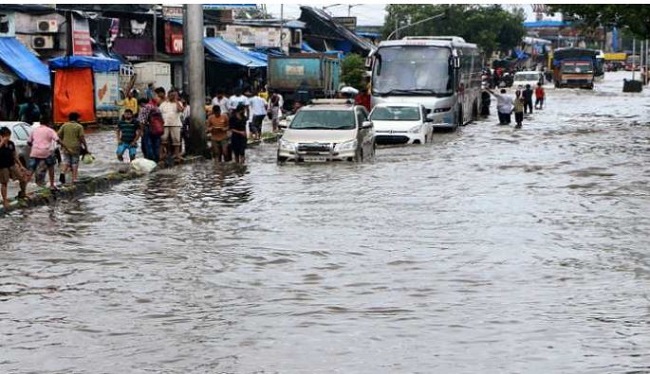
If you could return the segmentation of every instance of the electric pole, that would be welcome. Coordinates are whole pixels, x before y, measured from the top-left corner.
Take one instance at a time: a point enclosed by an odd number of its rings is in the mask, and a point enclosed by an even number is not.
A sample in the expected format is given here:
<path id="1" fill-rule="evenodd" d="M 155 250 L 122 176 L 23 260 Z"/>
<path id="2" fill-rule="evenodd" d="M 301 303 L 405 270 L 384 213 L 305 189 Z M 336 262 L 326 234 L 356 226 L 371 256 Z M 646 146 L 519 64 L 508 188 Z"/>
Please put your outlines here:
<path id="1" fill-rule="evenodd" d="M 203 39 L 203 30 L 204 26 L 203 17 L 203 6 L 200 4 L 188 4 L 184 5 L 184 14 L 187 21 L 184 25 L 184 30 L 187 35 L 187 45 L 184 45 L 185 56 L 184 63 L 188 68 L 189 77 L 188 81 L 191 113 L 190 116 L 190 131 L 189 144 L 187 144 L 187 153 L 195 155 L 204 155 L 206 151 L 205 116 L 205 112 L 204 108 L 205 102 L 205 61 Z"/>

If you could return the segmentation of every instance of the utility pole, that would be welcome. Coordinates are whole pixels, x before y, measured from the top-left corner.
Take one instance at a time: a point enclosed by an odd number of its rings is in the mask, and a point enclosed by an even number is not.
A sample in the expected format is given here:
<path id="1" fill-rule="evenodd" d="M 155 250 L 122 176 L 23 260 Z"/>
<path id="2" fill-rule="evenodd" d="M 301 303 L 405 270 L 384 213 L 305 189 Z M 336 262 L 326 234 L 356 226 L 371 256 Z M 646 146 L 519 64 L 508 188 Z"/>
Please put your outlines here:
<path id="1" fill-rule="evenodd" d="M 184 45 L 185 57 L 185 63 L 188 67 L 189 77 L 189 92 L 191 112 L 190 117 L 190 131 L 189 144 L 187 144 L 187 153 L 195 155 L 204 155 L 206 151 L 205 116 L 205 112 L 204 108 L 205 102 L 205 61 L 203 39 L 203 6 L 200 4 L 188 4 L 184 5 L 184 14 L 187 21 L 184 25 L 184 30 L 187 35 L 187 45 Z"/>

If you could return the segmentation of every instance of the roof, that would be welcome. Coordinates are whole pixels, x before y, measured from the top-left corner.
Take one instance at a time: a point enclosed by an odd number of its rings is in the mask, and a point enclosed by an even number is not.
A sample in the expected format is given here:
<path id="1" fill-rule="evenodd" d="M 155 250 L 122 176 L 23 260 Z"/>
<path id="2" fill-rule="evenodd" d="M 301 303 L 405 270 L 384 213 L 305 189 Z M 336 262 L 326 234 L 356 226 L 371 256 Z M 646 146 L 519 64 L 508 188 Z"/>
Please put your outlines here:
<path id="1" fill-rule="evenodd" d="M 22 79 L 35 83 L 47 86 L 50 86 L 50 76 L 49 69 L 31 52 L 19 41 L 13 37 L 2 37 L 0 40 L 0 59 Z"/>
<path id="2" fill-rule="evenodd" d="M 357 51 L 371 52 L 374 48 L 373 44 L 363 39 L 345 27 L 333 20 L 331 16 L 321 9 L 307 6 L 301 6 L 301 15 L 299 20 L 305 22 L 309 31 L 312 36 L 328 39 L 343 40 L 350 42 Z"/>
<path id="3" fill-rule="evenodd" d="M 56 58 L 50 60 L 49 64 L 51 69 L 80 68 L 90 68 L 95 72 L 104 72 L 119 71 L 121 63 L 118 59 L 100 57 L 82 56 L 65 56 Z"/>
<path id="4" fill-rule="evenodd" d="M 235 45 L 230 43 L 219 37 L 213 37 L 209 38 L 204 38 L 203 44 L 210 54 L 220 63 L 238 65 L 253 68 L 266 67 L 267 65 L 266 61 L 261 59 L 259 55 L 248 53 L 239 49 Z"/>

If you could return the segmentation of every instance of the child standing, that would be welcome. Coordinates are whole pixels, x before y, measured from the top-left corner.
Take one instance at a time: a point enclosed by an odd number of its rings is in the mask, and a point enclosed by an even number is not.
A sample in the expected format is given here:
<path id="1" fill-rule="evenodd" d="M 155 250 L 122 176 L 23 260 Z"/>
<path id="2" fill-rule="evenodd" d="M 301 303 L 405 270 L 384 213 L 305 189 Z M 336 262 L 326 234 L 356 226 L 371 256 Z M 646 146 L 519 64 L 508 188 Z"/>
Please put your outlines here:
<path id="1" fill-rule="evenodd" d="M 20 185 L 20 192 L 18 196 L 20 198 L 26 197 L 26 188 L 27 182 L 25 177 L 26 173 L 26 169 L 22 166 L 18 158 L 15 145 L 10 139 L 11 135 L 11 130 L 5 126 L 0 129 L 0 178 L 1 192 L 4 208 L 8 210 L 9 204 L 7 193 L 8 183 L 10 179 L 19 181 Z"/>

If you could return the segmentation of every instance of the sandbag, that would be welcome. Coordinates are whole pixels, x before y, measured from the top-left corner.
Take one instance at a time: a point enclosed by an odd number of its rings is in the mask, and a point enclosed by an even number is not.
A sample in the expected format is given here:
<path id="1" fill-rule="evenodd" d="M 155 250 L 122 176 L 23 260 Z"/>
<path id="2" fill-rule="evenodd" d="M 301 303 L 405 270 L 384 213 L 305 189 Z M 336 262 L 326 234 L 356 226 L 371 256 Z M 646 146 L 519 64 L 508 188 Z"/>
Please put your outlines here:
<path id="1" fill-rule="evenodd" d="M 157 166 L 157 163 L 151 160 L 150 160 L 143 158 L 137 158 L 130 163 L 131 169 L 132 169 L 138 172 L 149 173 L 153 171 Z"/>

